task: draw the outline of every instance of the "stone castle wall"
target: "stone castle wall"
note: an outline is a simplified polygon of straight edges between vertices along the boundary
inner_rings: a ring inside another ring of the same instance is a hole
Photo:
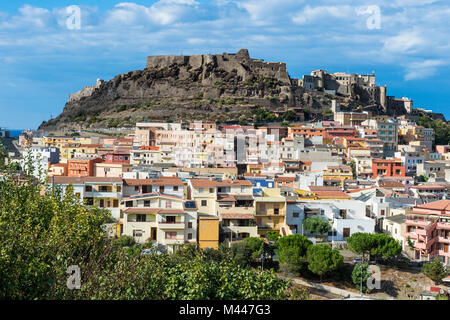
[[[202,55],[180,56],[165,55],[157,56],[149,56],[147,59],[147,68],[159,68],[168,67],[174,64],[190,66],[195,69],[211,64],[215,67],[223,69],[228,72],[236,70],[238,75],[245,81],[250,78],[252,73],[263,76],[267,78],[275,78],[288,85],[290,84],[290,80],[285,63],[277,62],[267,62],[260,60],[250,58],[249,54],[247,49],[241,49],[238,53],[234,54],[225,53],[214,55]]]

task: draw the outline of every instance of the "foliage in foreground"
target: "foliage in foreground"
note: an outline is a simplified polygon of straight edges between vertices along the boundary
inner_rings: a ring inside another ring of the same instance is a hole
[[[188,247],[174,254],[144,255],[135,247],[126,247],[133,243],[124,237],[117,242],[106,239],[104,227],[110,212],[82,205],[73,195],[73,191],[70,187],[64,194],[58,189],[51,189],[42,194],[42,185],[31,178],[20,186],[8,174],[0,184],[0,299],[200,299],[284,299],[290,284],[280,279],[271,271],[260,272],[239,265],[225,253],[204,251]],[[67,270],[70,265],[79,265],[81,273],[81,290],[68,290],[67,285],[68,275]]]
[[[361,283],[362,285],[362,289],[363,293],[368,291],[367,285],[367,281],[371,275],[368,264],[363,264],[359,263],[354,266],[352,273],[352,281],[356,286],[357,290],[361,290]]]
[[[343,266],[343,257],[338,250],[334,249],[328,244],[315,244],[317,245],[312,245],[308,248],[307,255],[308,265],[308,269],[315,274],[319,275],[322,280],[322,276],[330,273],[334,271]]]
[[[441,262],[439,258],[436,257],[430,262],[423,265],[422,270],[422,271],[427,277],[436,282],[440,282],[441,280],[447,276],[447,271],[446,271],[444,266]]]

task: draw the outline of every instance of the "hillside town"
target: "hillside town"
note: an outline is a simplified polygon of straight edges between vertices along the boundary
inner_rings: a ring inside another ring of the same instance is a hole
[[[47,186],[70,190],[83,204],[109,210],[111,217],[107,232],[112,239],[128,235],[138,244],[151,243],[166,252],[175,252],[187,244],[195,244],[202,248],[218,249],[220,245],[229,245],[250,237],[266,238],[269,233],[277,233],[280,237],[301,234],[316,243],[329,243],[334,248],[345,246],[347,239],[356,233],[385,233],[400,243],[403,256],[419,264],[429,262],[437,257],[443,265],[450,266],[450,145],[435,145],[434,130],[418,125],[412,114],[398,117],[374,116],[367,112],[344,112],[334,109],[334,120],[303,123],[255,125],[222,125],[211,122],[140,122],[133,128],[97,131],[86,130],[52,133],[25,131],[13,142],[20,154],[10,153],[9,162],[15,162],[24,171],[30,170],[37,180],[44,181]],[[322,234],[313,233],[303,223],[313,216],[329,222],[330,228]],[[9,134],[3,129],[4,138]]]

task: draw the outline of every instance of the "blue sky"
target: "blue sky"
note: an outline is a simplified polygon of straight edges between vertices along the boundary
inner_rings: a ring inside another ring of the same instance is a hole
[[[30,0],[2,2],[0,8],[0,127],[17,128],[37,128],[41,122],[57,115],[62,111],[70,93],[78,91],[85,86],[94,84],[97,78],[108,80],[118,74],[145,67],[146,56],[161,54],[187,54],[236,52],[242,48],[248,48],[252,57],[272,61],[286,61],[291,77],[298,78],[314,69],[323,68],[330,72],[375,73],[377,85],[388,85],[388,95],[413,98],[415,106],[443,113],[450,118],[448,98],[450,83],[450,44],[449,37],[450,5],[448,0],[241,0],[163,0],[123,2],[108,0],[98,1]],[[81,14],[81,29],[70,30],[67,26],[68,14],[65,8],[78,4]],[[380,23],[377,24],[376,8],[380,9]]]

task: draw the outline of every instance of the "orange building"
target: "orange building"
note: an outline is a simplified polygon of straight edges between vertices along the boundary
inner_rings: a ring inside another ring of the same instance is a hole
[[[94,171],[95,163],[99,163],[103,161],[101,158],[94,158],[96,159],[88,158],[76,158],[68,160],[68,176],[71,177],[84,177],[88,176],[90,177],[94,176]]]
[[[402,163],[401,159],[372,159],[372,174],[374,179],[379,176],[386,177],[405,177],[405,167]]]
[[[199,247],[203,249],[209,248],[218,249],[219,245],[219,217],[200,215],[198,217],[198,239]]]

